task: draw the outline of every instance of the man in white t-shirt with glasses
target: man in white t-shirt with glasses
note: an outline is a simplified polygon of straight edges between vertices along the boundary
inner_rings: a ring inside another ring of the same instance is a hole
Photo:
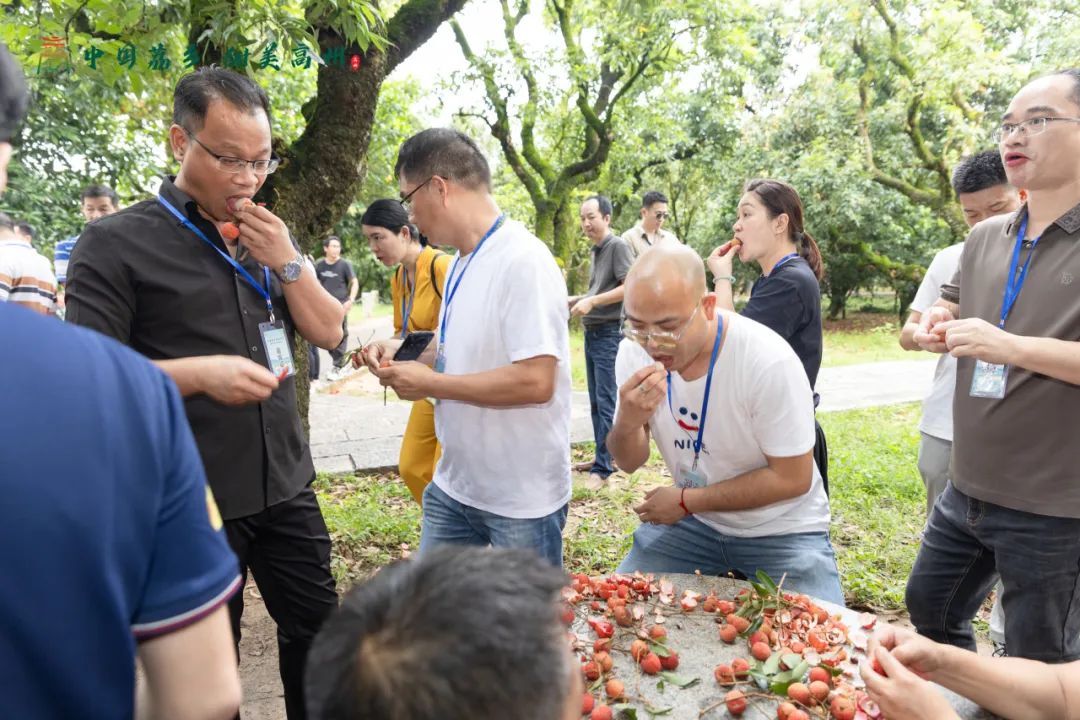
[[[786,575],[784,587],[838,604],[844,601],[829,535],[830,509],[812,454],[815,438],[813,397],[804,369],[791,347],[773,331],[747,318],[717,309],[715,296],[707,291],[703,261],[692,249],[677,246],[656,248],[642,255],[627,276],[624,304],[627,340],[622,341],[616,363],[620,402],[607,444],[620,468],[632,472],[647,462],[653,438],[673,478],[673,484],[651,489],[635,510],[642,522],[619,572],[740,573],[752,578],[761,569],[778,581]]]
[[[570,384],[567,295],[565,281],[549,249],[524,226],[501,213],[491,194],[490,167],[474,141],[454,129],[432,128],[413,136],[401,146],[396,165],[402,199],[419,230],[435,244],[452,246],[460,252],[448,271],[437,333],[419,361],[396,362],[390,359],[403,340],[386,340],[369,346],[364,356],[369,368],[404,400],[436,399],[435,429],[443,450],[432,481],[424,492],[420,553],[436,545],[457,544],[532,548],[555,566],[562,565],[562,537],[571,491],[570,464]]]

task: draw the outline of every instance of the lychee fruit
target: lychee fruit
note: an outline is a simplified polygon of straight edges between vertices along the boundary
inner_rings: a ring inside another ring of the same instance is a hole
[[[598,665],[603,672],[610,672],[613,666],[613,660],[610,654],[602,650],[601,652],[595,653],[592,660]]]
[[[736,678],[740,679],[744,679],[748,676],[750,668],[749,662],[743,658],[737,658],[732,661],[731,666]]]
[[[595,700],[591,694],[585,693],[583,697],[582,706],[582,715],[587,715],[591,713],[593,709],[595,704]]]
[[[765,661],[771,656],[771,649],[765,642],[758,642],[753,644],[751,650],[751,654],[756,660]]]
[[[667,656],[660,658],[661,665],[664,670],[673,671],[679,666],[679,658],[677,653],[672,652]]]
[[[718,684],[724,685],[735,684],[735,677],[734,672],[731,666],[726,664],[719,664],[714,671],[714,676]]]
[[[725,702],[728,712],[734,716],[741,716],[745,711],[747,707],[747,702],[742,691],[735,689],[728,692],[725,696]]]
[[[643,640],[637,639],[632,642],[630,650],[632,658],[639,663],[649,651],[649,645]]]
[[[787,690],[788,697],[798,703],[804,705],[810,705],[812,698],[809,688],[804,683],[792,683]]]
[[[727,624],[722,624],[719,629],[720,638],[726,643],[730,644],[735,642],[738,634],[734,626]]]
[[[777,720],[789,720],[791,714],[798,709],[790,702],[782,702],[777,709]]]
[[[662,669],[661,660],[655,653],[649,652],[640,660],[640,666],[643,672],[650,675],[655,675]]]
[[[830,693],[831,689],[828,683],[821,681],[813,681],[809,684],[808,688],[811,695],[817,702],[822,702],[826,700]]]
[[[649,631],[649,637],[657,641],[663,641],[669,636],[665,627],[658,625],[653,625]]]
[[[606,695],[611,699],[616,700],[622,698],[625,693],[624,683],[617,679],[611,679],[606,683],[605,688]]]
[[[750,621],[745,618],[735,614],[736,613],[729,613],[725,618],[728,624],[733,626],[739,634],[748,629],[750,625]]]
[[[854,720],[856,709],[855,704],[851,698],[841,695],[837,695],[832,700],[830,704],[830,712],[835,720]]]
[[[589,716],[591,720],[612,720],[613,716],[613,712],[611,708],[605,704],[601,704],[596,706]]]
[[[599,665],[594,661],[588,661],[582,667],[583,675],[587,681],[592,682],[600,678],[601,672]]]
[[[612,638],[601,638],[594,641],[594,652],[606,651],[604,652],[610,651],[612,643]]]
[[[819,681],[827,683],[832,681],[832,674],[824,668],[820,667],[815,667],[810,670],[808,678],[811,683]]]

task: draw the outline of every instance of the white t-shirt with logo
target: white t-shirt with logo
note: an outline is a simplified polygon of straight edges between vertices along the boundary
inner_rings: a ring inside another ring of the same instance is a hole
[[[568,502],[571,494],[570,448],[571,384],[566,283],[549,249],[520,223],[508,219],[477,251],[456,259],[448,272],[440,320],[448,312],[444,349],[446,373],[456,375],[484,372],[537,356],[554,356],[558,360],[554,395],[546,404],[512,407],[489,407],[451,400],[438,400],[435,412],[436,433],[443,447],[432,481],[450,497],[468,506],[510,518],[537,518],[551,514]]]
[[[699,468],[705,471],[709,486],[767,466],[766,456],[789,457],[805,454],[815,445],[813,396],[804,368],[788,343],[766,326],[732,313],[723,313],[726,335],[717,359],[713,375]],[[815,463],[811,486],[804,495],[755,509],[724,512],[696,512],[696,517],[720,533],[740,537],[757,537],[829,530],[830,507]],[[671,377],[671,405],[663,401],[648,422],[652,436],[674,478],[680,463],[691,466],[707,376],[687,383],[674,373]],[[620,386],[641,368],[654,363],[644,349],[636,343],[625,339],[620,345],[616,361],[616,379]]]
[[[939,356],[930,390],[923,400],[923,415],[919,428],[921,432],[951,442],[953,437],[953,425],[952,420],[953,398],[956,381],[956,359],[946,353]],[[938,252],[933,259],[910,307],[913,312],[926,313],[940,297],[940,287],[952,279],[960,263],[963,247],[962,241]]]

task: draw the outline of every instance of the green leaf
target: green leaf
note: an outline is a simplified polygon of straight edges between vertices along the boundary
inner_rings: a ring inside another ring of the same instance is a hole
[[[772,654],[764,664],[762,670],[763,673],[767,675],[773,675],[778,672],[781,659],[781,653],[777,652]],[[784,656],[788,658],[792,656]]]
[[[784,655],[781,659],[785,666],[790,669],[794,669],[802,660],[802,656],[793,653]]]
[[[660,676],[665,680],[681,688],[685,688],[690,687],[700,682],[700,678],[689,678],[682,676],[670,671],[661,671]]]
[[[668,657],[671,655],[671,651],[663,644],[650,640],[649,643],[650,648],[658,657]]]
[[[612,710],[617,716],[627,718],[630,720],[637,720],[637,708],[631,705],[623,703],[612,706]]]
[[[768,594],[776,595],[778,590],[778,586],[768,574],[762,569],[758,569],[756,576],[763,586],[768,589]]]

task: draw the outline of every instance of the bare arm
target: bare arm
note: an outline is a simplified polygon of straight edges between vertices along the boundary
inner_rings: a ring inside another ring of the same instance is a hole
[[[943,646],[943,663],[936,672],[932,673],[930,679],[973,701],[979,705],[1002,717],[1029,720],[1080,720],[1080,661],[1056,666],[1018,658],[981,657],[975,653],[950,646]]]
[[[358,279],[354,276],[350,282],[348,301],[350,304],[355,302],[359,290],[359,286]]]
[[[266,368],[247,358],[229,355],[214,355],[153,361],[155,365],[171,377],[183,397],[205,394],[224,404],[237,405],[266,400],[279,385],[278,379]]]
[[[648,421],[665,395],[667,384],[666,374],[662,365],[654,364],[635,372],[620,388],[618,411],[606,440],[607,448],[620,468],[627,472],[632,472],[647,463],[650,453],[650,437]]]
[[[766,467],[757,469],[725,481],[698,488],[686,489],[684,502],[691,513],[718,511],[734,511],[758,508],[805,494],[811,486],[813,469],[813,459],[811,451],[803,455],[788,457],[766,457],[768,463]]]
[[[540,356],[522,360],[493,370],[462,375],[452,375],[436,373],[430,396],[440,399],[461,401],[478,405],[497,407],[507,407],[546,403],[552,399],[556,384],[557,357],[549,356]]]
[[[731,311],[735,310],[733,294],[733,284],[728,278],[717,279],[714,284],[714,290],[717,300],[717,308],[724,309]]]
[[[491,370],[475,373],[457,375],[435,372],[430,364],[433,360],[433,351],[431,345],[419,361],[391,362],[384,367],[386,354],[368,356],[368,366],[384,386],[392,387],[401,399],[414,400],[429,397],[445,400],[454,400],[487,407],[509,407],[547,403],[554,396],[558,360],[553,356],[539,356],[525,359]]]
[[[335,349],[342,339],[342,325],[346,311],[343,305],[324,289],[305,261],[305,266],[300,278],[295,282],[283,285],[284,294],[296,329],[305,340],[326,350]]]
[[[139,645],[138,654],[145,670],[146,682],[140,685],[136,705],[136,718],[168,718],[172,720],[198,720],[227,719],[236,716],[241,702],[241,689],[227,607],[223,605],[206,617],[177,631],[146,641]]]

